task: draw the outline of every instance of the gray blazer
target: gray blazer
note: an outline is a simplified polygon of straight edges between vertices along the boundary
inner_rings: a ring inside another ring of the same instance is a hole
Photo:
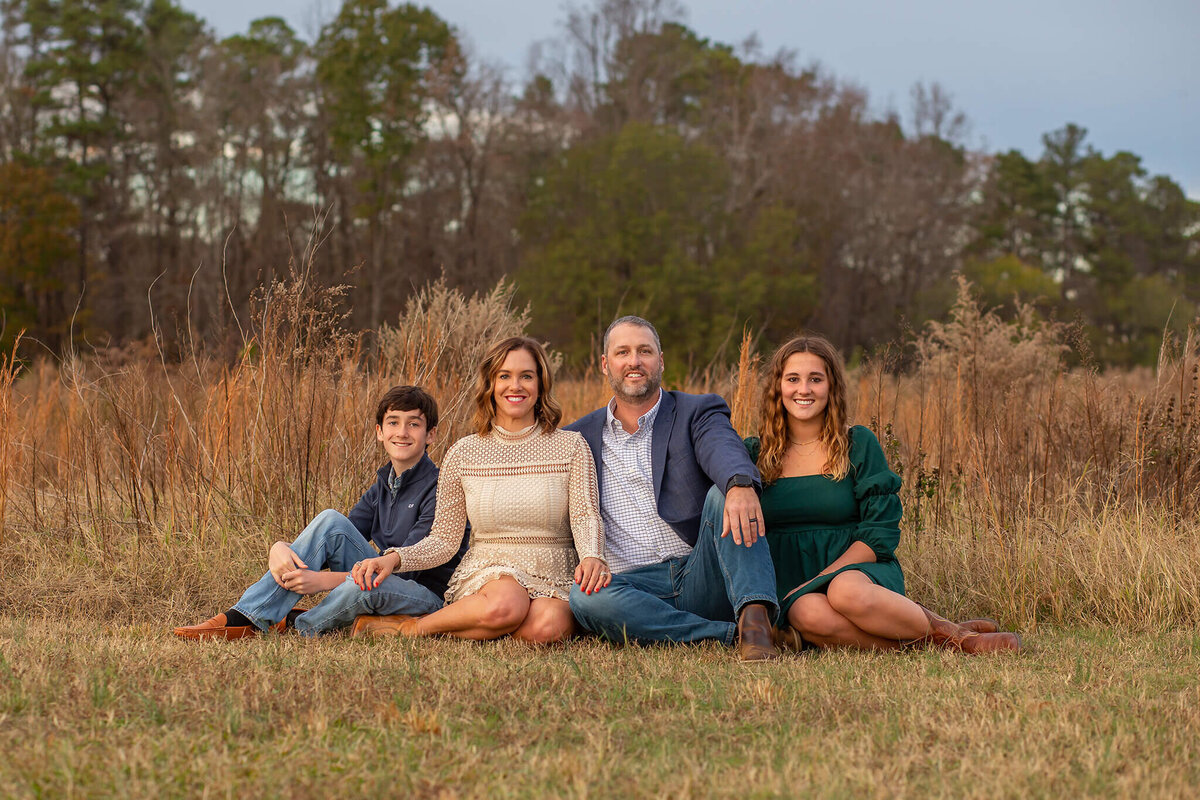
[[[675,391],[664,391],[660,408],[655,419],[651,446],[654,487],[658,513],[687,544],[694,546],[698,537],[702,510],[708,490],[716,484],[723,492],[731,477],[739,474],[752,476],[757,490],[761,492],[761,478],[742,441],[731,425],[729,407],[717,394],[694,395]],[[605,479],[601,461],[602,433],[607,417],[607,409],[603,407],[564,427],[581,433],[591,447],[601,488]]]

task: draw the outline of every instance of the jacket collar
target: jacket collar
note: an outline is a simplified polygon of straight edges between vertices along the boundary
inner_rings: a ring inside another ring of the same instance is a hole
[[[390,461],[384,463],[377,471],[377,477],[387,487],[394,492],[427,475],[432,471],[436,471],[436,467],[427,453],[423,453],[419,461],[400,475],[394,486],[392,481],[393,467]]]

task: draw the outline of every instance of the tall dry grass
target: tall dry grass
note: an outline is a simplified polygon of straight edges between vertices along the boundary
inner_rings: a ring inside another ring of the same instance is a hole
[[[173,361],[148,345],[56,361],[0,362],[0,605],[20,615],[78,614],[128,620],[188,618],[234,598],[259,572],[269,542],[290,537],[322,507],[346,508],[357,498],[383,457],[373,438],[373,405],[388,385],[416,381],[436,392],[444,412],[434,458],[466,431],[475,363],[492,340],[528,329],[528,309],[515,308],[510,285],[470,297],[436,283],[414,297],[397,323],[381,330],[374,350],[342,325],[339,289],[319,289],[295,273],[260,292],[234,360],[198,348]],[[1116,374],[1064,366],[1072,349],[1070,331],[1039,319],[1029,309],[1008,322],[974,304],[965,285],[952,318],[925,331],[905,349],[885,350],[853,374],[855,419],[876,429],[904,483],[906,518],[901,554],[912,594],[949,612],[987,612],[1028,628],[1041,621],[1117,624],[1147,628],[1200,621],[1200,543],[1195,486],[1200,464],[1197,392],[1197,341],[1167,342],[1157,371]],[[724,393],[742,434],[754,433],[759,362],[747,335],[736,370],[708,369],[679,388]],[[607,384],[595,372],[559,381],[559,396],[569,420],[607,400]]]
[[[1027,306],[1008,321],[978,305],[964,281],[948,321],[931,324],[905,347],[885,348],[852,375],[853,420],[875,429],[904,485],[905,522],[901,551],[910,593],[949,610],[984,611],[1029,628],[1041,621],[1151,627],[1198,623],[1200,616],[1200,493],[1194,489],[1200,476],[1200,405],[1197,398],[1200,345],[1194,331],[1184,342],[1166,341],[1157,370],[1106,374],[1087,364],[1088,354],[1070,328],[1041,319]],[[1085,362],[1083,367],[1067,369],[1068,357]]]

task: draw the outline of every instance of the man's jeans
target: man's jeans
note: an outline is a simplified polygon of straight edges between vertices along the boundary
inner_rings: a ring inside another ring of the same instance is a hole
[[[761,538],[750,548],[733,543],[732,534],[721,539],[724,494],[714,486],[706,497],[697,544],[690,555],[614,575],[610,585],[588,596],[573,584],[570,593],[570,607],[579,623],[586,629],[613,641],[660,642],[691,642],[713,639],[732,645],[736,638],[736,618],[746,604],[764,603],[772,620],[779,615],[774,570],[766,540]]]
[[[379,586],[369,591],[360,590],[350,577],[336,587],[316,606],[295,618],[295,630],[302,635],[313,636],[350,625],[356,616],[364,614],[398,614],[421,615],[431,613],[443,607],[442,599],[419,583],[392,575],[387,577]],[[334,510],[325,510],[315,517],[290,546],[309,569],[348,572],[357,561],[378,556],[376,552],[348,518]],[[269,572],[248,589],[234,607],[262,630],[282,620],[303,595],[281,588]]]

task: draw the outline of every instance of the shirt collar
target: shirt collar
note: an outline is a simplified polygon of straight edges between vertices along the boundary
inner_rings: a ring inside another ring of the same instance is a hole
[[[421,458],[411,467],[397,476],[394,465],[388,464],[388,472],[387,485],[392,495],[395,495],[403,486],[417,475],[427,458],[427,454],[422,454]]]
[[[663,396],[662,389],[658,389],[658,397],[654,405],[644,414],[638,420],[638,430],[648,429],[652,429],[654,421],[661,406]],[[611,430],[616,431],[619,420],[615,417],[614,411],[616,404],[616,400],[614,396],[606,406],[606,425]]]

